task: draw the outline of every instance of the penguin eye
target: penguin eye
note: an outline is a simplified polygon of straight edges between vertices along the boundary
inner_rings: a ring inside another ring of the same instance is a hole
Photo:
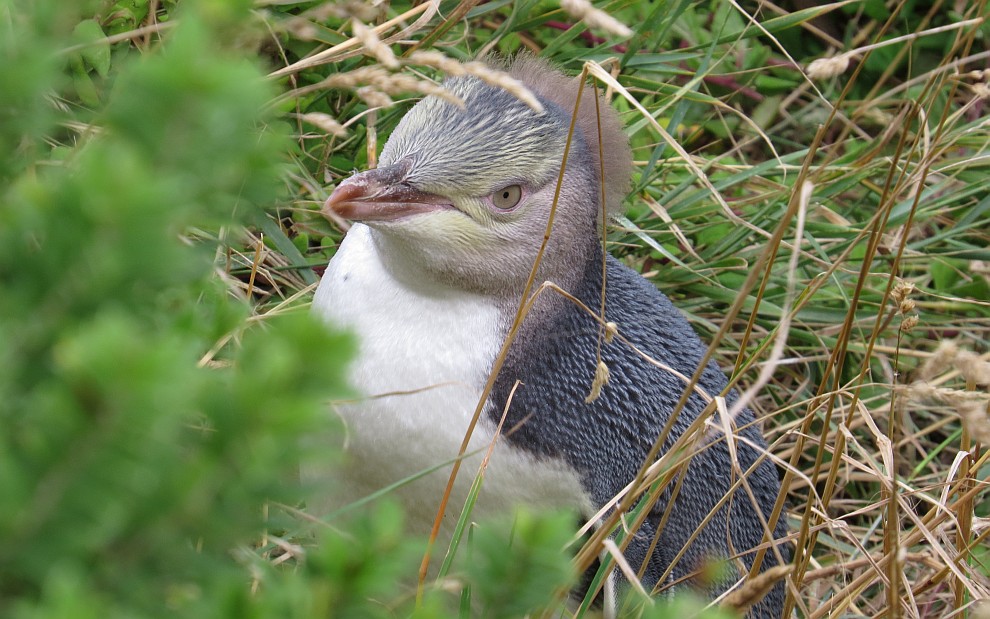
[[[505,187],[494,192],[491,197],[494,206],[500,210],[509,210],[518,205],[522,197],[522,189],[520,185],[513,184]]]

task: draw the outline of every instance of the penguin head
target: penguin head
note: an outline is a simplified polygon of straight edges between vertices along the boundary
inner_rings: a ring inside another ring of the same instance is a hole
[[[567,281],[567,272],[579,271],[596,246],[603,212],[616,209],[628,190],[632,166],[631,152],[616,112],[601,100],[596,108],[593,91],[539,59],[522,56],[503,69],[537,96],[544,110],[538,112],[504,89],[472,76],[450,78],[442,86],[464,102],[463,108],[437,96],[425,97],[404,116],[385,144],[378,168],[357,174],[338,185],[326,205],[339,216],[370,225],[379,250],[391,263],[420,271],[437,281],[485,293],[516,292],[524,285],[545,235],[555,197],[562,163],[565,167],[551,233],[538,280]],[[584,88],[566,162],[564,156],[577,94]]]

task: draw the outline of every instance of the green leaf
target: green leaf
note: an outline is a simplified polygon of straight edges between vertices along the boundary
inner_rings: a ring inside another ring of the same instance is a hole
[[[76,93],[81,101],[86,105],[95,108],[100,106],[100,94],[89,74],[81,71],[77,71],[73,73],[73,83]]]
[[[945,294],[950,293],[953,289],[956,283],[960,281],[961,277],[959,269],[964,267],[962,261],[944,258],[936,258],[931,261],[930,266],[930,271],[933,285],[936,291]]]
[[[549,603],[555,590],[573,585],[576,575],[568,558],[561,550],[569,540],[573,531],[574,515],[567,513],[537,515],[524,511],[519,511],[510,527],[491,524],[480,527],[473,536],[472,560],[466,567],[473,585],[472,592],[486,610],[486,617],[522,617],[539,610]]]
[[[79,52],[88,67],[93,69],[102,77],[106,77],[109,73],[111,61],[111,52],[109,43],[99,23],[94,20],[83,20],[74,28],[73,37],[78,43],[84,46]]]
[[[764,31],[773,34],[794,28],[804,23],[826,14],[840,7],[843,3],[839,2],[821,6],[811,7],[792,12],[761,22],[762,28],[758,28],[747,22],[742,28],[722,35],[712,43],[707,42],[697,45],[687,47],[680,51],[688,51],[705,48],[712,44],[721,44],[745,38],[760,37],[764,36]]]

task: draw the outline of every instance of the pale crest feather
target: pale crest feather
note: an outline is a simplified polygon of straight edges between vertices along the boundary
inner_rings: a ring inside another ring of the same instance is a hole
[[[604,155],[604,180],[607,209],[610,215],[618,214],[622,202],[630,188],[633,165],[631,149],[618,114],[603,98],[599,96],[599,109],[601,117],[601,142]],[[519,54],[503,68],[513,77],[521,81],[538,96],[559,106],[570,116],[573,112],[579,86],[577,77],[568,77],[548,61],[528,54]],[[599,170],[598,125],[593,88],[586,84],[578,113],[577,125],[591,150],[597,176]],[[498,67],[499,60],[491,58],[486,61]]]

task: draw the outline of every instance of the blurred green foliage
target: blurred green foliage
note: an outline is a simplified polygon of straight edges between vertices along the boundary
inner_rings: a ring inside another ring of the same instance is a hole
[[[491,617],[522,617],[533,609],[549,607],[555,589],[571,587],[576,583],[572,568],[565,562],[561,562],[559,549],[565,546],[573,534],[574,517],[566,514],[541,518],[531,513],[519,512],[512,523],[511,535],[505,535],[501,529],[483,528],[474,534],[470,560],[467,569],[474,586],[472,593]]]
[[[167,52],[124,62],[104,109],[95,110],[93,129],[65,153],[50,146],[75,118],[71,108],[55,105],[78,64],[61,49],[99,26],[55,2],[8,3],[2,9],[0,147],[0,274],[4,288],[0,300],[0,504],[0,615],[20,617],[73,616],[162,616],[171,612],[237,617],[223,609],[250,602],[243,568],[231,559],[231,549],[260,535],[264,500],[297,501],[299,492],[289,481],[297,457],[289,446],[321,419],[324,398],[343,391],[342,368],[352,346],[347,337],[326,332],[304,315],[271,320],[269,330],[250,330],[222,368],[196,367],[200,355],[247,316],[248,305],[231,297],[213,273],[211,247],[185,247],[178,235],[191,225],[236,225],[248,220],[279,195],[284,138],[260,111],[271,94],[257,69],[214,44],[213,21],[190,12],[167,46]],[[82,56],[104,77],[109,69],[107,56],[87,53]]]

